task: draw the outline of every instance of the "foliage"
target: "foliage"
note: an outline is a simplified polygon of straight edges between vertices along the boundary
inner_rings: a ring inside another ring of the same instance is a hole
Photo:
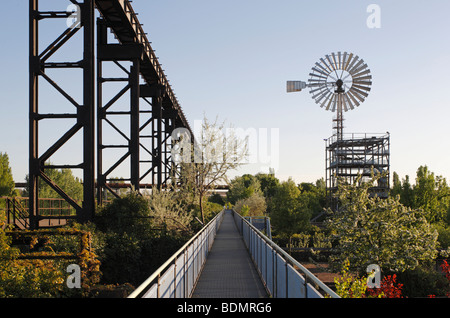
[[[208,202],[210,202],[218,204],[222,206],[226,205],[225,204],[225,201],[222,196],[218,193],[215,193],[208,198]]]
[[[311,213],[312,213],[311,217],[314,217],[323,212],[326,205],[326,194],[325,183],[323,179],[316,180],[316,184],[310,183],[300,183],[298,186],[302,197]]]
[[[0,197],[3,196],[14,196],[18,193],[15,192],[15,183],[13,179],[11,168],[10,168],[8,155],[5,153],[0,152]]]
[[[317,232],[316,231],[312,237],[313,241],[313,247],[316,248],[331,248],[332,246],[332,245],[329,238],[324,232],[320,231]]]
[[[178,199],[177,192],[173,191],[163,191],[154,189],[151,195],[147,198],[150,211],[149,215],[152,220],[152,226],[158,228],[163,228],[169,231],[179,231],[190,232],[190,225],[193,219],[191,211],[188,211],[186,206]]]
[[[403,272],[396,273],[398,281],[403,284],[402,293],[405,297],[413,298],[420,297],[426,297],[431,294],[438,296],[445,296],[449,289],[449,284],[446,278],[440,272],[436,271],[435,266],[419,266],[412,270],[407,270]]]
[[[96,256],[90,248],[89,233],[75,228],[73,229],[64,229],[11,232],[10,236],[6,236],[6,232],[0,229],[0,297],[16,297],[27,298],[34,297],[38,298],[45,297],[63,297],[86,296],[90,291],[92,286],[99,282],[100,277],[99,262]],[[81,289],[69,289],[65,283],[67,276],[66,270],[68,265],[74,263],[79,265],[81,270]],[[32,252],[23,252],[11,246],[12,236],[31,237],[29,248]],[[72,249],[69,244],[62,245],[58,238],[68,238],[67,233],[72,238],[76,237],[72,242],[76,248]]]
[[[261,192],[255,192],[249,197],[244,199],[240,199],[235,205],[234,209],[243,216],[264,216],[267,207],[265,199]]]
[[[447,250],[450,249],[450,226],[443,224],[435,224],[434,227],[437,231],[438,232],[438,236],[439,248],[443,250]]]
[[[309,247],[311,238],[311,236],[310,234],[302,233],[292,234],[292,247],[305,248]]]
[[[135,236],[145,235],[150,226],[150,209],[146,199],[135,192],[131,192],[120,198],[115,199],[103,208],[99,210],[96,216],[95,224],[99,230],[105,233],[111,232],[120,233],[131,233]]]
[[[176,193],[172,192],[163,193],[155,191],[153,197],[146,198],[136,193],[131,193],[121,198],[116,199],[99,212],[96,221],[97,228],[103,232],[105,245],[101,257],[103,278],[101,282],[109,284],[119,284],[128,283],[136,285],[141,283],[183,244],[188,239],[184,232],[188,229],[188,223],[191,218],[187,210],[177,203]]]
[[[277,187],[275,194],[271,202],[272,207],[270,216],[272,225],[281,236],[290,238],[293,234],[305,231],[310,227],[309,222],[311,213],[307,206],[307,203],[301,195],[301,192],[292,179],[290,179],[281,183],[279,187]]]
[[[359,277],[350,273],[350,262],[346,259],[341,270],[341,276],[334,279],[337,294],[343,298],[402,298],[402,292],[403,284],[398,282],[397,281],[397,274],[390,275],[386,275],[380,283],[380,288],[369,288],[367,283],[368,281],[368,277],[364,276]]]
[[[46,169],[45,172],[48,177],[52,180],[72,198],[76,201],[81,202],[83,199],[83,187],[82,183],[80,179],[74,176],[71,169]],[[38,189],[39,193],[39,197],[44,198],[61,198],[59,194],[54,190],[45,182],[43,180],[39,180]],[[24,190],[24,196],[29,196],[28,187]],[[27,174],[26,178],[26,182],[29,183],[29,177]]]
[[[203,213],[205,221],[204,225],[205,224],[206,224],[216,216],[223,208],[223,206],[213,202],[204,202],[203,205]],[[192,215],[196,216],[200,221],[201,213],[200,208],[198,204],[194,204],[190,206],[192,210]],[[198,226],[195,230],[199,230]],[[198,221],[197,224],[199,224]]]
[[[255,175],[260,184],[260,188],[264,196],[268,199],[272,198],[275,195],[276,189],[280,183],[279,179],[277,179],[273,173],[266,174],[262,173],[259,173]]]
[[[336,288],[336,292],[340,297],[345,298],[361,298],[365,297],[365,295],[367,288],[367,278],[363,277],[362,278],[356,277],[351,275],[349,271],[350,267],[350,264],[348,260],[345,260],[341,272],[341,276],[334,279],[335,284]]]
[[[450,264],[448,264],[447,260],[443,260],[443,262],[440,267],[441,267],[442,271],[449,282],[450,284]]]
[[[414,207],[414,194],[408,175],[401,181],[397,173],[395,171],[393,174],[393,186],[389,194],[393,197],[400,196],[400,203],[406,206],[410,207]]]
[[[414,188],[414,203],[416,208],[420,208],[428,212],[426,216],[428,221],[431,223],[439,222],[446,219],[449,202],[450,189],[447,185],[445,178],[441,176],[436,176],[430,171],[427,166],[420,166],[417,172],[416,184]]]
[[[391,275],[386,275],[383,279],[380,284],[380,288],[369,288],[367,291],[369,297],[374,298],[402,298],[402,292],[403,284],[397,282],[397,274]]]
[[[361,185],[357,182],[352,185],[339,184],[337,195],[341,207],[335,212],[329,211],[331,216],[326,223],[336,245],[337,254],[331,257],[332,264],[336,267],[340,267],[347,258],[354,267],[362,273],[369,264],[377,264],[383,269],[387,271],[401,272],[407,269],[413,269],[420,264],[432,261],[436,256],[437,234],[427,221],[422,210],[413,210],[402,205],[397,198],[380,199],[376,196],[370,195],[369,190],[376,178],[375,176],[372,181]]]
[[[251,197],[256,194],[262,195],[261,184],[257,177],[249,174],[244,174],[244,175],[236,177],[230,182],[229,189],[227,193],[227,199],[230,203],[235,204],[239,201],[247,199]]]
[[[393,186],[391,190],[391,196],[400,196],[400,202],[405,205],[413,209],[421,209],[425,211],[425,215],[429,223],[445,223],[449,224],[448,218],[450,206],[450,188],[447,184],[446,179],[441,176],[437,176],[429,170],[427,166],[420,166],[417,170],[416,174],[415,185],[410,185],[409,176],[404,177],[403,182],[401,182],[397,173],[393,172]]]

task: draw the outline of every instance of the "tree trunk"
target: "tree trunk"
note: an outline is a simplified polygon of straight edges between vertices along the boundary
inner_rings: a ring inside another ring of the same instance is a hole
[[[203,224],[204,225],[205,225],[205,221],[203,207],[203,193],[200,193],[199,197],[199,201],[201,216]]]

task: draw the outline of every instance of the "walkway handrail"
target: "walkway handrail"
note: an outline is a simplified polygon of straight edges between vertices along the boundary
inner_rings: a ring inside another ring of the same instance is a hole
[[[324,297],[323,292],[332,298],[341,298],[336,293],[296,260],[240,215],[233,210],[233,215],[239,231],[249,251],[268,292],[275,298],[320,298]],[[321,294],[317,289],[322,290]]]
[[[211,248],[215,237],[223,218],[224,210],[222,210],[205,226],[170,258],[162,265],[146,280],[127,297],[130,298],[188,298],[192,294],[208,254]]]

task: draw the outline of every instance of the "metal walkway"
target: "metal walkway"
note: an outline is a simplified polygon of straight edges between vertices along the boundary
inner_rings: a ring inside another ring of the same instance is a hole
[[[241,236],[238,231],[230,210],[227,210],[214,242],[192,296],[192,298],[264,298],[269,297],[267,293]]]
[[[326,297],[339,298],[337,294],[304,267],[247,220],[232,210],[224,210],[218,214],[199,232],[170,258],[144,282],[127,297],[130,298],[239,298],[322,298]]]

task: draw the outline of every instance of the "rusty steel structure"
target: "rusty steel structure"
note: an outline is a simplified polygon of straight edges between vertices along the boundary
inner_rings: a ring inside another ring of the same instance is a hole
[[[175,128],[184,128],[191,132],[189,124],[156,56],[129,0],[70,0],[63,4],[67,9],[40,10],[39,0],[29,0],[29,201],[30,228],[37,228],[43,217],[39,212],[39,182],[45,182],[76,210],[76,216],[71,216],[81,223],[93,219],[96,204],[102,204],[102,193],[109,192],[116,195],[109,185],[118,181],[128,184],[138,192],[143,182],[159,187],[166,186],[180,170],[171,158],[171,148],[174,142],[170,136]],[[51,169],[73,169],[81,172],[83,187],[83,199],[81,203],[70,197],[64,187],[51,178]],[[53,102],[40,97],[40,81],[46,82],[72,105],[72,112],[48,112],[41,109]],[[60,134],[51,146],[41,146],[40,126],[47,120],[73,120],[72,126]],[[49,75],[48,69],[81,70],[81,79],[76,83],[70,78],[71,84],[82,88],[80,101]],[[40,46],[40,24],[50,19],[70,19],[73,23],[69,25],[42,50]],[[79,149],[69,149],[75,154],[82,154],[81,163],[52,163],[53,156],[71,140],[81,133],[82,141]],[[52,61],[52,57],[77,35],[81,35],[82,59],[73,61]],[[111,99],[104,95],[105,86],[111,83],[124,84]],[[118,73],[111,76],[104,75],[104,67],[109,64],[115,65]],[[114,175],[116,167],[126,165],[127,176]],[[128,121],[128,126],[125,130],[115,122],[115,118]],[[111,162],[110,150],[123,152]],[[127,94],[129,98],[117,108],[118,100]],[[115,42],[108,41],[108,30],[114,34]],[[48,1],[45,6],[62,4]],[[112,133],[117,134],[117,138],[108,139]]]
[[[389,183],[390,155],[390,134],[361,134],[349,133],[342,135],[339,140],[335,135],[327,139],[326,144],[326,189],[328,198],[332,208],[337,209],[337,200],[333,195],[337,190],[339,181],[349,184],[355,184],[355,182],[366,182],[372,179],[373,175],[380,177],[370,190],[372,195],[376,195],[381,198],[387,198],[390,187]]]

